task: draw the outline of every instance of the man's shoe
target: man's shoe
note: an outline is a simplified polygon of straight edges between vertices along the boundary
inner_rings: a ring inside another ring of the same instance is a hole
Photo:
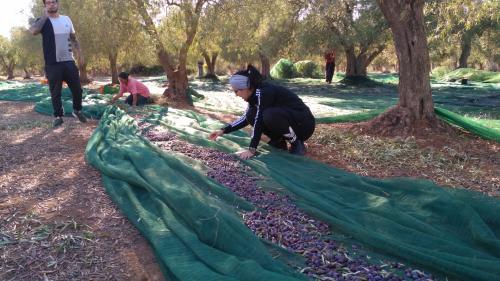
[[[86,118],[81,111],[73,111],[72,115],[76,118],[78,118],[80,122],[84,123],[88,121],[87,120]]]
[[[306,151],[306,148],[303,141],[302,141],[298,139],[295,142],[291,143],[291,146],[289,151],[291,154],[298,155],[305,155]]]
[[[58,127],[63,124],[63,120],[62,117],[56,117],[56,118],[53,122],[53,126],[54,128]]]
[[[288,150],[287,144],[284,138],[279,138],[281,139],[272,139],[267,143],[271,146],[277,149],[286,150]]]

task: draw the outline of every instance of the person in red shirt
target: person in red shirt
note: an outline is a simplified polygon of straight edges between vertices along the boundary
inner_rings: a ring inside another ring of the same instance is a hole
[[[141,82],[133,78],[129,77],[129,74],[125,72],[121,72],[119,75],[120,87],[119,93],[112,98],[111,102],[115,102],[118,98],[122,97],[125,92],[131,93],[124,102],[132,106],[138,106],[143,105],[149,103],[150,97],[150,92],[148,88]]]
[[[333,49],[330,51],[325,52],[324,56],[326,65],[325,64],[326,76],[326,82],[329,84],[331,84],[335,69],[335,50]]]

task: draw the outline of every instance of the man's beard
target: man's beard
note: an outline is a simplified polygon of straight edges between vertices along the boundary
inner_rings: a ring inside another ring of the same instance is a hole
[[[51,8],[53,9],[49,9],[48,12],[48,13],[53,14],[54,14],[58,12],[58,8]]]

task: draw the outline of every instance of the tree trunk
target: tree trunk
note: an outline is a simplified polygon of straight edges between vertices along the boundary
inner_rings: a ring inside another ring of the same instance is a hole
[[[201,60],[197,62],[198,70],[198,78],[203,78],[204,74],[203,76],[204,71],[203,68],[204,64],[202,60]]]
[[[429,73],[430,69],[429,56],[427,46],[426,34],[424,28],[424,19],[423,12],[424,0],[400,0],[398,1],[378,0],[379,5],[391,28],[397,53],[398,61],[400,67],[399,76],[399,101],[396,107],[392,108],[375,119],[371,123],[373,130],[382,133],[389,133],[389,131],[400,134],[413,133],[418,132],[421,128],[436,127],[438,123],[434,113],[434,106],[431,93]]]
[[[358,76],[366,77],[367,75],[367,66],[364,61],[364,55],[356,56],[354,49],[354,47],[350,47],[345,49],[346,60],[346,77],[360,77]]]
[[[379,45],[372,53],[368,53],[368,46],[362,47],[360,53],[356,55],[354,46],[345,47],[346,63],[346,76],[341,83],[356,84],[370,81],[367,77],[367,68],[376,57],[385,49],[385,45]]]
[[[217,79],[217,77],[215,73],[215,69],[216,61],[218,56],[218,52],[214,52],[211,57],[210,59],[210,55],[207,52],[203,51],[202,54],[207,65],[207,69],[208,69],[207,73],[205,77],[208,78],[213,79]]]
[[[7,80],[11,80],[15,78],[14,73],[14,68],[7,68],[7,76],[8,74]]]
[[[91,81],[90,80],[88,77],[87,67],[87,63],[86,62],[82,64],[83,63],[79,62],[80,80],[81,84],[87,84]]]
[[[499,69],[499,66],[497,62],[496,64],[495,57],[490,57],[487,62],[487,69],[488,71],[492,71],[494,72],[499,71],[500,67]]]
[[[25,76],[24,75],[23,79],[31,79],[31,75],[30,71],[26,68],[24,68]]]
[[[179,105],[184,105],[188,102],[187,98],[188,82],[187,74],[185,70],[176,70],[172,71],[168,71],[167,75],[168,77],[168,85],[163,94],[163,96]]]
[[[109,58],[112,81],[112,84],[119,84],[118,75],[117,62],[117,58],[118,54],[116,53],[110,52],[108,56]]]
[[[468,59],[471,53],[472,42],[472,38],[473,36],[467,33],[465,33],[462,38],[461,47],[461,54],[459,58],[459,63],[458,68],[467,68],[468,66]]]
[[[261,52],[259,55],[261,62],[261,75],[267,78],[271,77],[270,74],[270,63],[269,59],[266,55]]]

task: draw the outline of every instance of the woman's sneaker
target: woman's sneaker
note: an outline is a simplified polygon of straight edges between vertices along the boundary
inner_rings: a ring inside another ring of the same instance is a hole
[[[81,111],[73,111],[72,115],[76,118],[78,118],[80,122],[84,123],[88,121],[87,120],[86,118]]]
[[[306,151],[306,148],[303,141],[302,141],[298,139],[295,142],[291,143],[291,146],[289,151],[291,154],[298,155],[305,155]]]
[[[56,117],[56,118],[53,122],[53,126],[54,128],[58,127],[63,124],[63,120],[62,117]]]

